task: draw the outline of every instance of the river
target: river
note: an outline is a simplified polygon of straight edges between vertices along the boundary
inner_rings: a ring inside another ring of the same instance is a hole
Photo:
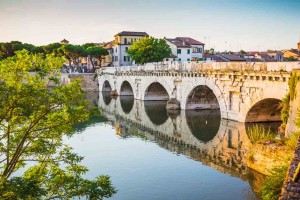
[[[246,156],[251,143],[247,137],[245,124],[221,119],[219,110],[187,111],[176,111],[170,112],[165,109],[166,102],[152,101],[143,102],[135,100],[131,97],[120,97],[112,99],[107,93],[88,93],[88,99],[92,104],[99,107],[102,117],[94,117],[89,121],[76,127],[77,134],[65,141],[71,145],[78,154],[85,157],[82,163],[90,169],[86,177],[93,179],[102,173],[110,176],[113,184],[118,191],[111,199],[130,200],[141,199],[145,200],[164,199],[180,200],[185,199],[230,200],[251,199],[259,199],[254,191],[260,186],[263,176],[256,172],[246,167]]]

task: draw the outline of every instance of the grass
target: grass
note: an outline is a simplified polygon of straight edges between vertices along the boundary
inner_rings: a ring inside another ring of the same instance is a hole
[[[266,178],[264,182],[260,192],[261,192],[262,199],[267,200],[278,200],[281,192],[286,175],[287,170],[288,168],[288,164],[285,165],[277,167],[274,167],[271,171],[271,175]]]
[[[271,128],[267,129],[262,125],[254,124],[256,125],[249,126],[247,130],[247,133],[250,140],[253,144],[261,143],[264,142],[271,141],[275,138],[277,134],[269,130]]]

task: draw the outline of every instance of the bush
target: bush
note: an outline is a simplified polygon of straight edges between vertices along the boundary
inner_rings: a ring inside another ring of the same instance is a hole
[[[285,164],[287,165],[276,167],[274,167],[271,171],[271,175],[266,178],[261,189],[261,191],[262,199],[267,200],[278,200],[279,196],[281,192],[286,175],[287,170],[288,168],[288,164]]]
[[[276,137],[276,133],[271,132],[270,129],[271,128],[267,129],[262,125],[254,124],[256,125],[249,126],[247,130],[248,138],[249,136],[250,141],[254,144],[262,142],[264,142],[272,140]]]
[[[299,139],[300,133],[300,132],[295,132],[293,133],[286,139],[285,144],[287,147],[293,151],[294,151],[297,145]]]

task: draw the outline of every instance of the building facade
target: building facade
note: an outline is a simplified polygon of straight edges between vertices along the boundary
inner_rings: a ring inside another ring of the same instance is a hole
[[[128,50],[132,43],[141,39],[141,38],[148,37],[150,36],[145,32],[138,32],[124,31],[119,33],[114,36],[115,38],[114,40],[105,44],[104,46],[108,51],[109,53],[104,60],[104,66],[115,66],[113,67],[120,66],[130,66],[132,63],[132,61],[128,55]]]
[[[202,60],[204,59],[204,46],[205,44],[198,41],[194,39],[187,37],[177,37],[173,39],[171,38],[164,38],[167,43],[170,47],[172,52],[172,54],[170,58],[164,59],[167,61],[173,61],[186,62]]]

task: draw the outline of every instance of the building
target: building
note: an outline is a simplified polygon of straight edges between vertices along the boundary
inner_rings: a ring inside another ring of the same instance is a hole
[[[279,62],[283,61],[283,53],[280,51],[272,51],[268,50],[267,52],[263,52],[273,58],[275,61]]]
[[[288,59],[292,57],[295,59],[296,59],[300,60],[300,42],[298,42],[297,47],[297,49],[284,50],[282,51],[284,59]]]
[[[187,37],[177,37],[173,39],[171,38],[164,38],[167,43],[170,47],[172,52],[171,58],[167,58],[166,61],[170,61],[168,60],[174,61],[185,62],[203,60],[204,58],[204,46],[205,44],[198,41],[194,39]]]
[[[65,39],[64,38],[61,42],[60,40],[60,44],[67,45],[65,44],[69,44],[69,41]]]
[[[129,57],[127,52],[132,43],[141,39],[141,38],[148,37],[150,36],[145,32],[140,32],[122,31],[114,36],[115,39],[112,41],[104,44],[104,46],[109,52],[109,53],[104,60],[104,66],[129,66],[132,64],[132,60]]]
[[[220,59],[221,59],[225,62],[245,62],[248,60],[241,55],[237,54],[216,54],[216,56]]]

